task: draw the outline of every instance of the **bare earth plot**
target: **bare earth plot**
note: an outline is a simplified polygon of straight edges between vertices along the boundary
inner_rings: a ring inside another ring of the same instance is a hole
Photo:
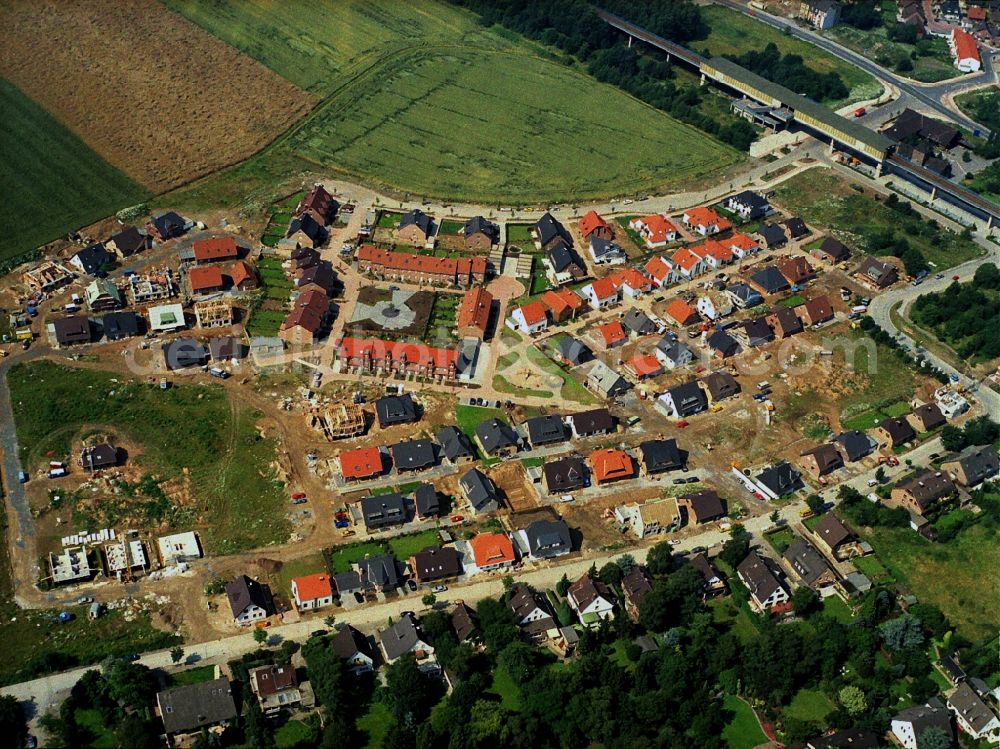
[[[249,157],[307,112],[314,102],[310,95],[153,0],[121,0],[112,4],[89,0],[70,3],[51,0],[18,0],[0,7],[0,72],[77,134],[102,157],[153,192],[167,189]]]

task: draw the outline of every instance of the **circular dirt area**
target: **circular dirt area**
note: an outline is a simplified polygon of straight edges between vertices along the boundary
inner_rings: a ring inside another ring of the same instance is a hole
[[[487,290],[499,301],[503,303],[520,296],[524,294],[526,289],[522,282],[506,276],[502,276],[495,279],[487,286]]]

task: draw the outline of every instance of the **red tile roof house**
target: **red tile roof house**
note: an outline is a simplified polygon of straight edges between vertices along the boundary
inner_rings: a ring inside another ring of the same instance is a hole
[[[778,269],[788,282],[793,285],[802,283],[816,276],[815,271],[804,256],[794,256],[786,258],[779,259],[777,263]]]
[[[625,363],[624,368],[627,373],[639,380],[658,376],[664,372],[663,366],[656,355],[650,354],[637,353]]]
[[[253,290],[257,288],[257,278],[254,270],[243,261],[237,261],[231,265],[228,271],[232,281],[233,288],[243,291]]]
[[[457,379],[458,352],[454,349],[446,349],[417,344],[370,339],[361,339],[346,337],[338,343],[336,351],[336,361],[344,368],[379,374],[388,373],[413,374],[429,378]]]
[[[224,282],[222,274],[219,268],[214,266],[191,268],[188,274],[188,280],[192,293],[197,294],[207,294],[222,291],[224,287]]]
[[[682,217],[684,224],[690,229],[703,236],[707,236],[718,233],[731,227],[730,222],[722,217],[709,207],[701,206],[685,211]]]
[[[795,308],[795,309],[805,325],[816,325],[829,320],[833,319],[834,315],[833,309],[826,295],[821,295],[806,302],[806,303]]]
[[[456,316],[456,323],[459,335],[464,338],[469,337],[484,338],[487,330],[493,303],[493,296],[484,287],[475,287],[464,295]]]
[[[584,305],[584,300],[570,289],[564,287],[546,291],[541,298],[542,302],[550,312],[553,322],[560,323],[570,319],[574,319],[579,311]]]
[[[308,346],[312,344],[325,324],[327,315],[329,311],[329,299],[323,292],[311,290],[300,294],[293,304],[292,310],[281,324],[277,336],[290,345]]]
[[[595,211],[591,210],[586,213],[580,220],[578,226],[580,232],[584,239],[588,239],[592,236],[596,236],[608,240],[613,239],[614,235],[613,230],[601,216]]]
[[[734,233],[728,239],[720,241],[727,243],[737,258],[741,259],[751,254],[755,253],[760,249],[759,244],[748,235],[743,233]]]
[[[339,466],[342,477],[346,480],[360,480],[369,479],[379,475],[384,471],[384,465],[381,450],[377,447],[366,447],[342,452],[338,457]]]
[[[308,211],[312,214],[314,219],[324,226],[328,225],[331,219],[339,206],[333,196],[320,184],[316,184],[298,204],[292,216],[299,216]]]
[[[618,321],[613,321],[601,325],[595,328],[593,338],[599,347],[606,350],[624,345],[628,340],[628,334],[623,327]]]
[[[678,272],[679,280],[683,280],[693,278],[707,271],[706,265],[701,255],[695,251],[697,248],[684,247],[676,251],[671,258],[671,263]]]
[[[622,296],[621,287],[616,284],[614,277],[606,277],[587,285],[580,290],[581,295],[586,298],[592,309],[597,310],[617,305],[621,302]]]
[[[651,278],[655,286],[658,288],[675,283],[679,280],[675,269],[672,263],[661,256],[655,256],[648,261],[645,266],[645,271]]]
[[[468,542],[473,554],[476,566],[481,571],[491,571],[512,566],[516,560],[511,537],[505,533],[487,533],[478,534]]]
[[[539,299],[514,310],[506,322],[507,327],[518,330],[527,335],[533,335],[546,329],[548,325],[547,308]]]
[[[234,238],[230,237],[220,237],[195,241],[192,246],[196,263],[200,264],[220,261],[238,259],[239,249]]]
[[[654,281],[641,272],[633,268],[628,268],[619,271],[609,276],[620,289],[625,296],[633,299],[641,297],[643,294],[651,292],[655,287]]]
[[[599,485],[621,480],[634,478],[636,474],[634,461],[627,452],[617,449],[603,449],[592,452],[587,459],[590,466],[595,483]]]
[[[291,582],[291,591],[297,609],[301,611],[316,609],[333,603],[333,592],[330,577],[323,572],[302,577],[294,578]]]
[[[677,228],[662,214],[653,214],[646,216],[633,218],[629,223],[629,227],[642,238],[649,249],[654,249],[662,247],[677,240],[678,234]]]
[[[976,41],[972,35],[960,28],[954,28],[949,39],[949,43],[955,60],[955,66],[963,72],[978,72],[981,68],[981,61]]]
[[[665,307],[665,314],[681,326],[688,326],[699,321],[699,317],[696,311],[688,304],[680,298],[675,298]]]
[[[357,252],[358,270],[388,280],[398,280],[421,284],[432,284],[455,285],[465,287],[484,282],[486,277],[487,261],[485,257],[441,258],[379,249],[371,245],[362,245]]]
[[[708,239],[702,244],[691,250],[701,256],[704,262],[708,268],[717,269],[723,266],[731,264],[735,260],[735,256],[732,250],[727,243]]]

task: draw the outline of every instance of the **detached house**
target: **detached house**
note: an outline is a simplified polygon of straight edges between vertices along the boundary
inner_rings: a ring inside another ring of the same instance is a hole
[[[699,321],[698,313],[686,302],[680,298],[673,298],[667,305],[665,309],[665,314],[679,325],[683,327],[686,327]]]
[[[890,721],[890,729],[894,737],[904,749],[919,749],[920,739],[929,728],[936,728],[945,734],[949,740],[954,741],[954,735],[949,712],[944,706],[919,705],[907,708],[896,714]]]
[[[990,444],[981,446],[969,446],[942,464],[942,470],[948,473],[961,485],[967,487],[977,486],[984,481],[992,478],[1000,472],[1000,460],[996,451]]]
[[[675,252],[671,257],[670,263],[677,273],[677,280],[682,281],[693,278],[707,272],[707,266],[702,255],[696,252],[694,248],[682,247]]]
[[[930,402],[915,408],[906,418],[915,431],[921,433],[926,433],[946,424],[947,421],[937,404]]]
[[[681,496],[678,500],[678,507],[681,512],[682,520],[685,524],[701,524],[725,518],[726,510],[725,504],[720,496],[715,491],[707,490]]]
[[[788,602],[790,598],[789,592],[779,579],[778,574],[766,560],[760,556],[756,550],[752,550],[737,569],[737,575],[741,582],[749,590],[752,605],[759,611],[766,611]]]
[[[675,418],[685,418],[706,410],[708,406],[705,394],[696,381],[691,381],[686,383],[672,387],[657,399],[657,404],[666,414]]]
[[[112,261],[112,257],[107,251],[102,243],[95,243],[84,248],[71,256],[69,263],[83,273],[88,275],[95,276],[102,272],[102,269]]]
[[[833,319],[834,315],[833,309],[826,295],[820,295],[797,307],[796,310],[806,325],[818,325]]]
[[[642,475],[647,477],[670,471],[677,470],[684,466],[685,461],[675,439],[646,440],[638,445]]]
[[[298,610],[311,610],[332,604],[334,595],[330,577],[323,572],[311,575],[295,578],[291,582],[291,590],[293,599]]]
[[[652,591],[652,583],[641,566],[636,565],[630,572],[622,577],[621,582],[625,610],[631,621],[638,622],[640,608],[643,600],[648,593]]]
[[[572,456],[545,463],[543,467],[543,484],[548,494],[563,494],[583,488],[589,485],[587,474],[586,465],[583,458]]]
[[[275,610],[271,593],[270,587],[244,575],[226,584],[225,592],[231,608],[234,623],[240,626],[246,626],[256,621],[260,621],[274,614]]]
[[[801,476],[788,462],[783,460],[762,471],[756,476],[755,483],[757,487],[765,496],[775,500],[785,495],[803,488]]]
[[[730,223],[721,217],[711,208],[703,206],[689,209],[683,213],[682,222],[691,230],[703,236],[707,236],[718,233],[730,227]]]
[[[791,285],[799,285],[815,277],[815,271],[804,256],[796,255],[791,257],[779,259],[777,265],[780,272]]]
[[[435,235],[436,227],[432,218],[419,209],[413,209],[402,216],[396,234],[398,240],[416,246],[423,246]]]
[[[584,239],[589,239],[594,236],[609,240],[613,239],[614,234],[612,229],[604,219],[594,210],[589,210],[580,220],[578,226],[580,232]]]
[[[452,426],[445,426],[437,433],[436,438],[441,447],[442,453],[449,462],[456,465],[468,463],[475,459],[475,449],[467,435],[456,427]]]
[[[837,436],[836,440],[840,446],[848,461],[853,462],[860,460],[871,453],[877,445],[869,436],[858,430],[854,430],[847,432],[843,432]]]
[[[968,683],[961,683],[947,699],[947,705],[955,715],[960,729],[974,739],[987,741],[994,744],[1000,740],[1000,721],[990,706],[986,704],[983,700]]]
[[[662,366],[668,369],[672,369],[689,364],[693,359],[693,354],[690,348],[685,344],[666,336],[657,343],[654,353],[656,358]]]
[[[567,601],[570,607],[577,615],[581,624],[588,627],[596,626],[601,620],[613,618],[614,612],[615,598],[609,587],[599,580],[593,580],[586,574],[573,583],[567,591]]]
[[[617,372],[602,361],[595,361],[588,374],[585,383],[590,390],[604,398],[612,398],[627,391],[630,386],[629,382]]]
[[[654,249],[662,247],[677,240],[678,234],[677,228],[662,214],[652,214],[646,216],[633,218],[628,226],[642,238],[649,249]]]
[[[384,396],[375,401],[375,412],[380,428],[385,428],[399,424],[415,422],[419,419],[417,406],[409,392],[402,395]]]
[[[147,248],[149,243],[147,236],[134,227],[128,227],[114,234],[111,237],[105,244],[107,250],[114,253],[120,259],[124,259]]]
[[[569,246],[573,245],[572,237],[562,224],[555,219],[550,213],[546,212],[529,231],[538,250],[547,250],[554,244],[560,241]]]
[[[534,559],[549,559],[570,553],[572,549],[572,543],[569,529],[565,522],[561,520],[536,520],[518,532],[519,543],[527,554]]]
[[[789,289],[789,283],[777,267],[772,266],[766,266],[756,272],[748,278],[748,283],[762,294],[773,295]]]
[[[954,493],[956,489],[951,479],[941,472],[925,471],[906,481],[898,483],[891,491],[891,498],[915,515],[922,516],[936,502]]]
[[[843,458],[835,446],[830,443],[825,443],[801,453],[801,462],[813,478],[818,479],[844,466]]]
[[[758,251],[759,247],[758,243],[748,235],[740,232],[734,232],[728,239],[720,241],[726,242],[737,258],[742,259]]]
[[[854,276],[871,287],[882,289],[892,285],[898,280],[898,271],[894,265],[882,262],[872,257],[866,257],[854,272]]]
[[[773,330],[776,337],[780,339],[787,338],[799,333],[804,329],[799,318],[793,310],[787,307],[778,307],[765,318],[766,322]]]
[[[765,216],[770,210],[769,202],[764,196],[749,190],[745,190],[726,199],[723,204],[725,208],[738,214],[745,220],[754,220]]]
[[[495,484],[484,474],[477,469],[472,469],[461,477],[459,486],[475,514],[479,515],[494,512],[499,508],[499,500]]]
[[[732,375],[725,371],[720,370],[711,373],[701,378],[700,382],[704,385],[710,397],[711,402],[715,403],[737,395],[741,392],[741,388],[739,384]]]
[[[550,444],[560,443],[566,441],[568,437],[566,427],[561,417],[553,415],[530,418],[524,424],[529,444],[533,448]]]
[[[661,256],[654,256],[645,264],[644,269],[651,279],[655,288],[660,288],[675,283],[679,280],[672,263]]]
[[[429,547],[412,555],[409,560],[409,565],[411,573],[418,583],[425,583],[458,577],[464,572],[458,552],[455,548],[447,546],[445,547]]]
[[[656,534],[668,532],[679,527],[681,520],[677,501],[673,498],[667,498],[642,502],[631,502],[616,507],[614,511],[615,518],[622,524],[630,528],[637,538],[642,539]]]
[[[837,560],[845,559],[852,555],[851,549],[854,545],[854,534],[840,520],[833,512],[826,512],[811,529],[819,546],[825,549]]]
[[[824,239],[819,247],[812,251],[813,256],[826,261],[834,263],[838,263],[843,262],[849,259],[851,254],[849,248],[838,240],[829,236]]]
[[[572,430],[573,436],[577,438],[582,438],[612,433],[616,432],[616,424],[614,416],[605,408],[599,408],[568,415],[567,420]]]
[[[543,261],[546,269],[546,276],[554,286],[559,286],[577,281],[587,276],[587,270],[582,260],[572,247],[560,242],[555,244],[547,251]]]
[[[620,322],[616,321],[612,321],[599,325],[594,329],[593,339],[600,349],[607,350],[624,345],[628,340],[628,335]]]
[[[707,337],[706,342],[707,347],[712,351],[715,356],[724,359],[734,356],[741,351],[741,347],[738,341],[724,331],[717,330]]]
[[[599,310],[619,304],[623,298],[621,288],[612,277],[606,277],[593,282],[582,288],[579,293],[589,304],[592,309]]]
[[[192,224],[186,221],[174,211],[166,211],[152,215],[150,221],[147,225],[147,234],[157,240],[162,242],[172,238],[180,236],[185,233]]]
[[[238,258],[239,250],[234,237],[218,237],[195,241],[192,245],[196,264],[204,264],[227,260],[234,260]]]
[[[658,331],[658,326],[650,317],[640,310],[633,307],[625,314],[621,321],[621,325],[635,335],[640,337],[654,334]]]
[[[888,448],[893,449],[913,440],[916,438],[916,434],[912,426],[906,418],[887,418],[881,422],[874,430],[877,437],[886,444]]]
[[[559,323],[576,318],[577,313],[583,308],[584,300],[570,289],[559,288],[546,291],[541,298],[542,302],[550,312],[553,322]]]
[[[227,678],[221,677],[210,681],[176,687],[158,692],[156,696],[156,712],[163,722],[164,734],[171,745],[178,738],[198,734],[204,730],[224,727],[237,720],[238,715],[231,685]]]
[[[599,485],[635,477],[635,466],[632,458],[625,450],[607,448],[595,451],[590,454],[587,460],[590,466],[595,483]]]
[[[371,478],[380,474],[385,470],[382,453],[378,447],[366,447],[342,452],[338,457],[339,466],[342,477],[346,480],[361,480]]]
[[[516,560],[512,541],[506,533],[487,533],[478,534],[469,541],[469,547],[471,548],[476,566],[482,572],[492,571],[511,567]]]
[[[521,629],[522,633],[531,641],[538,642],[544,639],[547,631],[556,626],[554,614],[546,597],[522,583],[516,583],[512,589],[508,604],[514,615],[515,621]]]
[[[329,642],[331,650],[340,658],[346,662],[349,668],[354,675],[371,672],[374,667],[375,653],[367,637],[352,626],[348,625],[339,629],[337,633]]]
[[[616,243],[610,240],[596,235],[591,235],[589,242],[589,254],[595,265],[619,265],[624,264],[627,260],[627,256],[624,250]]]
[[[762,223],[756,233],[759,238],[762,245],[768,250],[773,250],[781,248],[787,244],[787,237],[783,229],[778,224]]]
[[[499,227],[481,216],[476,216],[466,221],[463,228],[463,238],[466,249],[487,252],[499,241]]]
[[[823,557],[810,543],[800,536],[795,536],[782,556],[785,561],[803,584],[818,592],[835,584],[838,579],[836,573],[832,570]]]
[[[408,521],[409,515],[406,501],[400,493],[387,493],[382,495],[363,497],[359,503],[366,529],[370,532],[377,532],[388,528],[401,526]]]
[[[412,615],[402,615],[396,622],[383,630],[377,630],[376,636],[386,663],[393,663],[405,655],[413,653],[418,664],[433,657],[434,649],[429,643],[425,641]]]
[[[507,322],[507,326],[512,329],[517,329],[525,335],[533,335],[546,329],[548,325],[548,319],[545,306],[539,299],[514,310]]]
[[[727,287],[726,293],[735,306],[741,309],[746,309],[763,303],[763,298],[760,293],[746,284],[738,282]]]
[[[475,429],[476,441],[485,454],[492,457],[497,457],[516,453],[520,446],[520,438],[514,430],[505,422],[498,419],[492,419],[481,422]]]
[[[561,338],[556,345],[554,353],[556,359],[570,366],[577,366],[593,359],[593,352],[587,345],[582,342],[568,335]]]

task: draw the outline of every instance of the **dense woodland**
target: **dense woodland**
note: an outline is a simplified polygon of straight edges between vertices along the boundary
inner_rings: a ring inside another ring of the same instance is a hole
[[[1000,328],[1000,271],[995,264],[985,263],[978,268],[972,281],[965,284],[953,283],[942,292],[921,295],[913,305],[911,315],[916,323],[926,328],[954,348],[962,358],[984,360],[1000,357],[1000,336],[997,332]]]

